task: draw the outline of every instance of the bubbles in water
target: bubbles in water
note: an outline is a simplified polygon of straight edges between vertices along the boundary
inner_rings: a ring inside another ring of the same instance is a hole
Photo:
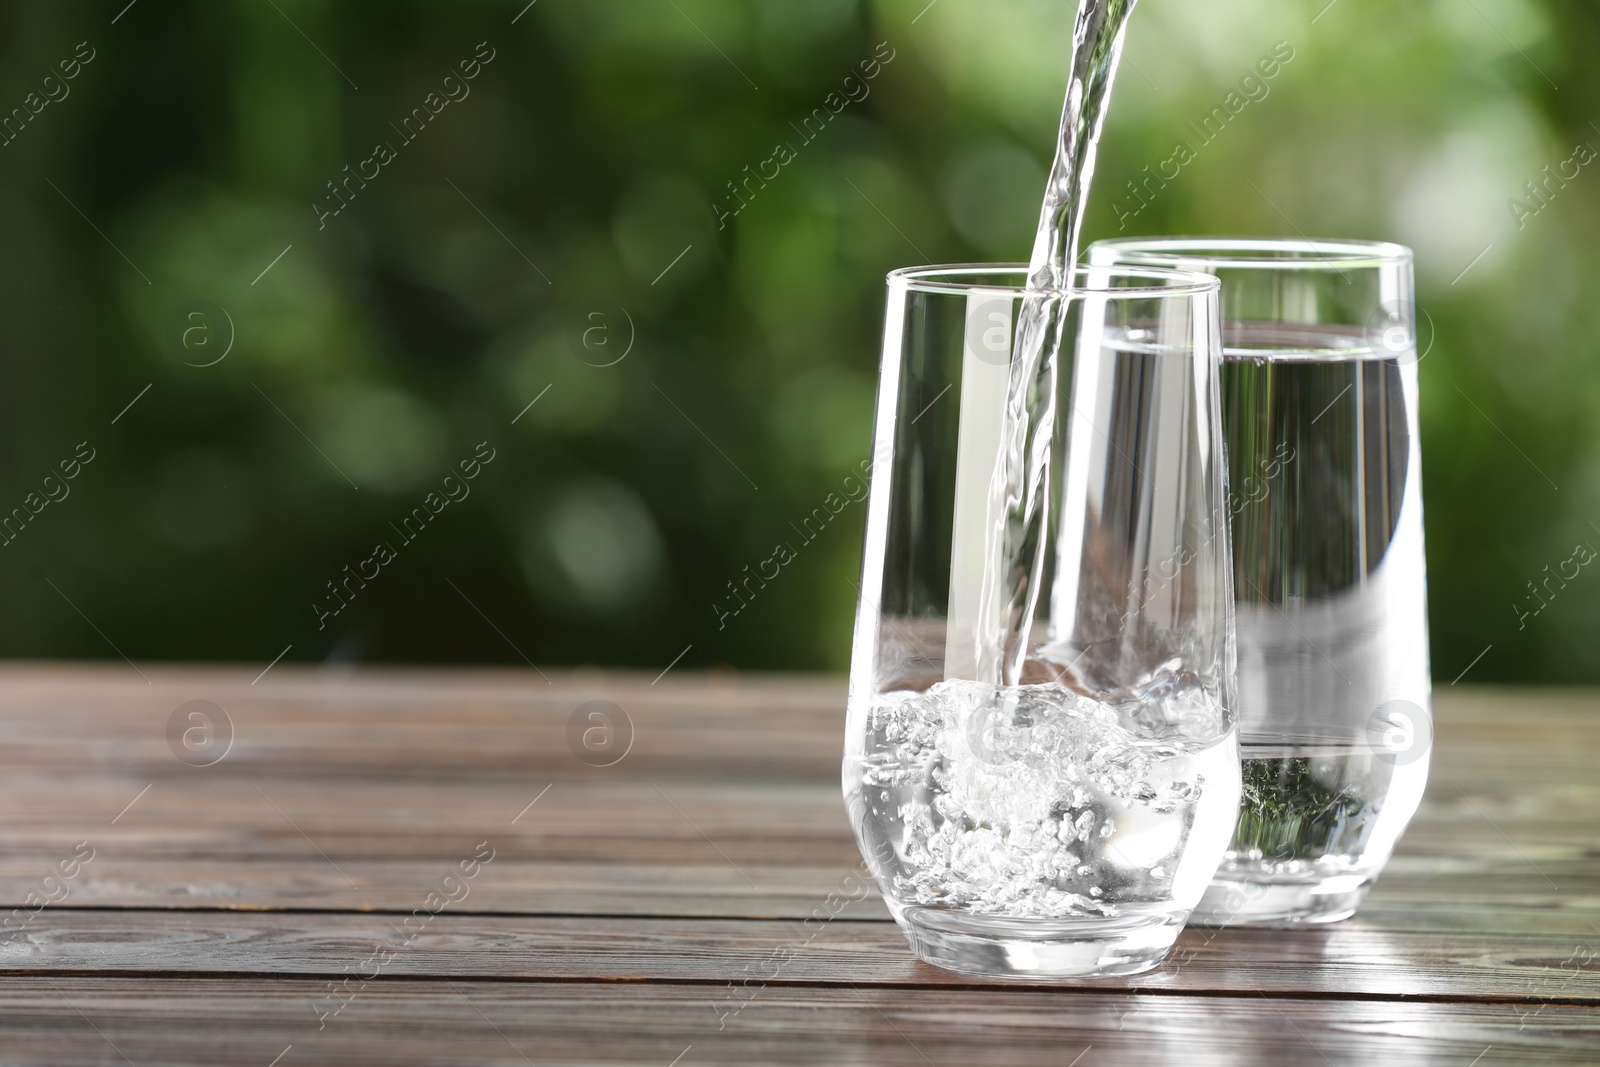
[[[1205,782],[1205,756],[1228,734],[1227,715],[1202,692],[1182,694],[1184,731],[1165,730],[1159,741],[1127,726],[1166,720],[1162,713],[1101,702],[1057,684],[1001,688],[973,681],[948,680],[926,691],[882,694],[869,712],[869,743],[858,773],[875,795],[892,794],[890,802],[874,805],[862,830],[868,842],[884,841],[894,855],[892,892],[906,902],[952,906],[999,916],[1112,915],[1123,902],[1164,898],[1194,823]],[[1232,809],[1219,814],[1231,824]]]

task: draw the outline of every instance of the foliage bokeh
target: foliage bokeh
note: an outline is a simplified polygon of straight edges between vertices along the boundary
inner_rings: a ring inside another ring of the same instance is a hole
[[[95,57],[0,150],[0,510],[24,504],[85,440],[96,457],[0,551],[5,655],[239,660],[355,660],[664,666],[690,645],[682,665],[836,669],[846,664],[863,514],[854,503],[735,616],[730,588],[867,455],[884,272],[896,265],[1025,257],[1059,107],[1073,4],[1058,0],[514,0],[248,0],[69,2],[0,10],[0,108],[20,107],[83,41]],[[1586,165],[1533,201],[1524,186],[1600,140],[1600,14],[1579,0],[1312,0],[1146,0],[1135,13],[1085,238],[1142,233],[1311,234],[1400,240],[1417,248],[1421,300],[1437,336],[1420,368],[1435,675],[1446,683],[1486,649],[1470,680],[1600,682],[1600,575],[1547,583],[1578,542],[1600,545],[1600,302],[1600,167]],[[1281,41],[1295,57],[1134,216],[1128,183],[1143,177]],[[496,459],[411,542],[389,532],[485,440]],[[483,41],[495,57],[409,141],[398,127]],[[381,141],[396,154],[323,225],[332,190]],[[330,591],[384,540],[398,555],[329,615]],[[212,367],[183,333],[234,346]],[[893,54],[867,82],[861,64]]]

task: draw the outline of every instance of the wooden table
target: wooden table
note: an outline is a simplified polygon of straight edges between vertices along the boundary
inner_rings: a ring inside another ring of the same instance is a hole
[[[589,673],[298,670],[279,665],[254,684],[252,669],[16,665],[0,668],[4,827],[0,888],[12,910],[0,948],[0,1064],[540,1064],[1011,1064],[1600,1063],[1600,694],[1451,689],[1439,692],[1436,761],[1422,810],[1360,918],[1313,932],[1186,930],[1167,968],[1141,977],[1054,987],[1001,986],[945,973],[916,962],[875,894],[865,894],[838,787],[844,687],[837,679]]]

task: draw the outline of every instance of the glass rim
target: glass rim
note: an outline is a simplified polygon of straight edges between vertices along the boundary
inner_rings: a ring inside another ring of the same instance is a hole
[[[1132,265],[1184,269],[1202,265],[1217,269],[1316,270],[1340,271],[1353,268],[1368,268],[1408,264],[1415,258],[1411,248],[1391,242],[1346,239],[1200,236],[1160,236],[1140,238],[1114,238],[1094,242],[1088,250],[1092,258],[1095,249],[1112,250],[1118,258],[1115,263],[1095,265]]]
[[[1220,291],[1220,279],[1207,273],[1172,268],[1117,264],[1106,265],[1082,264],[1073,268],[1074,277],[1092,272],[1107,272],[1116,277],[1148,280],[1159,284],[1110,287],[1094,286],[1073,286],[1042,291],[1076,297],[1090,295],[1113,298],[1142,298],[1168,296],[1191,296]],[[901,285],[911,291],[954,294],[977,292],[996,292],[1023,296],[1032,291],[1027,286],[977,281],[986,275],[1019,274],[1025,279],[1031,267],[1023,263],[962,263],[903,267],[889,272],[885,278],[890,286]]]

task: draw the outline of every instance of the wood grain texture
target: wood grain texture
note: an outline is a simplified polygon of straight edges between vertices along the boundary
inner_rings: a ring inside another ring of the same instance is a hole
[[[316,1007],[328,984],[297,979],[250,980],[85,978],[72,983],[25,977],[0,984],[0,1032],[6,1063],[17,1067],[121,1064],[208,1065],[293,1065],[554,1064],[593,1063],[672,1067],[712,1064],[846,1064],[915,1067],[1003,1064],[1007,1067],[1120,1067],[1127,1064],[1258,1065],[1445,1064],[1480,1067],[1592,1064],[1600,1039],[1600,1012],[1561,1006],[1532,1009],[1506,1004],[1419,1004],[1410,1002],[974,989],[772,988],[741,1006],[716,997],[709,988],[661,983],[524,983],[407,979],[374,983],[352,994],[343,1012],[324,1020]]]
[[[874,894],[820,923],[824,901],[861,877],[838,786],[845,690],[837,679],[580,673],[343,670],[238,668],[0,666],[0,913],[13,917],[0,951],[0,1063],[259,1063],[323,1063],[602,1062],[690,1063],[1071,1063],[1191,1063],[1575,1063],[1600,1061],[1600,694],[1447,689],[1438,696],[1435,758],[1425,803],[1361,916],[1333,927],[1299,932],[1187,930],[1161,972],[1051,990],[992,986],[918,964]],[[232,722],[233,746],[214,767],[185,766],[168,746],[168,717],[187,700],[214,701]],[[632,725],[632,747],[613,767],[585,765],[569,740],[569,719],[588,700],[612,701]],[[494,851],[459,899],[408,940],[401,925],[454,866],[486,846]],[[317,1020],[337,988],[361,991],[321,1032]],[[369,982],[355,978],[385,946],[396,951]],[[94,856],[63,878],[61,864],[88,848]]]
[[[917,962],[893,923],[855,919],[848,905],[828,921],[725,920],[696,918],[520,917],[441,914],[405,929],[402,915],[330,913],[181,913],[137,910],[48,912],[0,951],[0,974],[135,974],[148,971],[217,976],[298,975],[337,979],[348,974],[473,979],[706,982],[741,989],[772,985],[982,986],[987,984]],[[1137,977],[1077,982],[1081,989],[1186,992],[1501,1001],[1521,999],[1600,1006],[1600,968],[1574,957],[1574,940],[1560,934],[1477,934],[1469,938],[1381,930],[1361,919],[1292,936],[1270,930],[1185,930],[1163,968]]]

